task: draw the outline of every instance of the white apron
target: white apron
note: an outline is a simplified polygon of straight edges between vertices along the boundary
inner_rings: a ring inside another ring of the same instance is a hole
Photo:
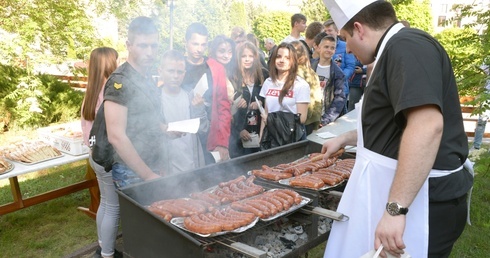
[[[381,155],[364,148],[362,126],[362,108],[363,98],[355,105],[358,110],[357,136],[358,134],[356,160],[354,167],[339,204],[337,211],[346,215],[351,219],[345,222],[334,221],[325,252],[324,258],[358,258],[374,248],[375,230],[385,210],[391,185],[394,178],[397,165],[397,160]],[[416,196],[409,208],[409,212],[406,216],[406,226],[403,238],[406,247],[405,252],[414,257],[427,257],[428,245],[428,178]],[[444,176],[461,169],[461,167],[452,171],[431,170],[429,177],[435,177]],[[386,36],[379,52],[382,53],[385,44],[400,28],[397,23]]]

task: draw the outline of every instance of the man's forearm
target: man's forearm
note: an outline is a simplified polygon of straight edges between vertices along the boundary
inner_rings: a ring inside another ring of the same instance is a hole
[[[428,109],[418,110],[410,114],[401,140],[396,174],[390,192],[389,201],[398,201],[403,207],[408,207],[412,202],[427,178],[434,164],[441,140],[443,124],[442,115],[438,108],[433,107]]]

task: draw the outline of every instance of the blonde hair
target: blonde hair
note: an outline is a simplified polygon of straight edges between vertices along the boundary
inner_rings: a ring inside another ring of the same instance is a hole
[[[93,121],[95,118],[95,111],[99,95],[104,86],[104,82],[112,73],[117,67],[117,62],[118,54],[116,50],[112,48],[106,47],[95,48],[91,53],[88,68],[88,79],[86,91],[82,106],[82,116],[85,120],[89,121]]]
[[[299,41],[294,41],[290,43],[295,47],[298,61],[298,76],[302,77],[310,86],[310,104],[308,105],[307,122],[311,120],[316,120],[319,121],[321,114],[321,107],[322,95],[315,94],[320,90],[320,81],[318,76],[316,72],[312,69],[309,57],[308,52],[304,44]],[[317,122],[313,121],[311,122]],[[304,124],[310,124],[306,123]]]

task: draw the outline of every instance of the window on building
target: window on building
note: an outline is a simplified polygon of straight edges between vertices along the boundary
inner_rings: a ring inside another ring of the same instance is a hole
[[[448,4],[441,4],[441,7],[440,12],[444,14],[448,12]]]
[[[437,22],[438,27],[445,27],[446,21],[446,16],[439,16],[438,19],[438,24]]]

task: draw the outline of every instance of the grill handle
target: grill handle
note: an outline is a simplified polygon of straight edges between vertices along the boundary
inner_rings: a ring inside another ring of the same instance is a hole
[[[301,211],[308,213],[314,214],[325,217],[330,218],[337,221],[348,221],[349,219],[349,217],[341,213],[334,211],[322,208],[321,207],[305,206],[306,208],[301,208]],[[308,208],[312,208],[310,209],[306,209]]]
[[[265,258],[267,257],[267,253],[262,250],[256,248],[240,242],[234,242],[230,244],[227,244],[223,242],[219,241],[217,241],[217,242],[234,250],[255,258]]]

